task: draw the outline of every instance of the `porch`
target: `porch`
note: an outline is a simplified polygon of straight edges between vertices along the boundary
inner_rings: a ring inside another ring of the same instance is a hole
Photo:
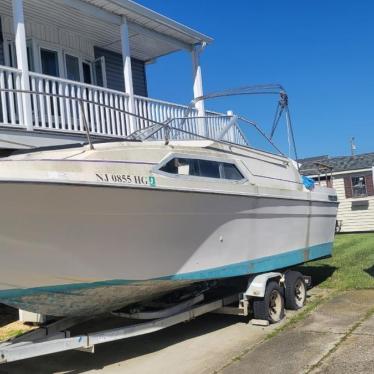
[[[198,101],[195,107],[190,110],[185,106],[147,97],[146,64],[172,52],[187,50],[191,55],[193,70],[193,98],[203,96],[200,54],[204,47],[212,39],[137,4],[123,0],[10,0],[0,0],[2,46],[0,56],[0,134],[9,136],[12,130],[21,130],[24,137],[32,133],[34,147],[44,143],[46,134],[51,138],[51,145],[60,141],[69,143],[72,135],[84,136],[87,127],[92,135],[100,137],[123,138],[137,130],[174,118],[191,117],[183,130],[208,137],[217,138],[232,121],[233,114],[223,115],[205,110],[204,101]],[[226,140],[244,145],[245,141],[238,127],[232,126],[225,134]],[[1,148],[26,148],[31,144],[24,144],[14,141],[5,142],[0,138]],[[188,138],[188,134],[184,133],[182,138]],[[203,122],[196,117],[204,117]]]

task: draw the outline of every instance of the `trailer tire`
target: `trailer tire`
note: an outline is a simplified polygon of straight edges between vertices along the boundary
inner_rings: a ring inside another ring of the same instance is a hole
[[[271,324],[276,323],[282,320],[284,316],[284,300],[283,293],[282,289],[278,283],[274,281],[269,281],[266,287],[265,294],[263,298],[255,298],[253,301],[253,313],[255,319],[266,320],[270,322]]]
[[[306,293],[307,288],[303,276],[300,272],[290,271],[285,274],[285,303],[286,309],[291,310],[296,310],[301,309],[305,305],[306,299]]]

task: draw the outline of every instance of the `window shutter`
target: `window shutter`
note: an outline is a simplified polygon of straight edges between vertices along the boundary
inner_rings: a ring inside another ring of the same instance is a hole
[[[345,178],[344,176],[344,180],[345,194],[346,198],[351,198],[352,196],[352,181],[350,176],[346,176]]]
[[[366,176],[365,177],[365,182],[367,191],[367,195],[369,196],[373,196],[374,194],[373,177],[373,175],[371,174]]]

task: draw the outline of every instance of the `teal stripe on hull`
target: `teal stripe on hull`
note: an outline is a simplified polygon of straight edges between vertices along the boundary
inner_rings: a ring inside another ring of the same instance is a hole
[[[27,289],[13,289],[0,291],[0,300],[12,299],[36,294],[53,293],[69,294],[78,291],[100,287],[117,286],[155,281],[169,280],[182,281],[194,281],[223,278],[266,272],[288,267],[331,255],[333,242],[330,242],[310,247],[309,249],[302,249],[290,251],[280,254],[229,265],[220,267],[187,273],[178,274],[147,280],[114,280],[95,282],[39,287]]]
[[[291,251],[276,255],[261,258],[211,269],[187,273],[178,274],[162,278],[160,279],[177,280],[183,280],[214,279],[266,272],[284,268],[331,255],[333,243],[331,242],[310,247],[309,249],[302,249]]]

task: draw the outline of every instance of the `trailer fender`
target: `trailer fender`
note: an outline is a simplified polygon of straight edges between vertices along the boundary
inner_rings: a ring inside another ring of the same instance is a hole
[[[266,286],[269,279],[273,279],[277,278],[280,280],[284,279],[283,278],[283,274],[278,272],[268,272],[270,273],[266,273],[260,274],[250,278],[248,284],[247,290],[245,291],[244,296],[248,298],[251,297],[264,297],[265,293]]]

